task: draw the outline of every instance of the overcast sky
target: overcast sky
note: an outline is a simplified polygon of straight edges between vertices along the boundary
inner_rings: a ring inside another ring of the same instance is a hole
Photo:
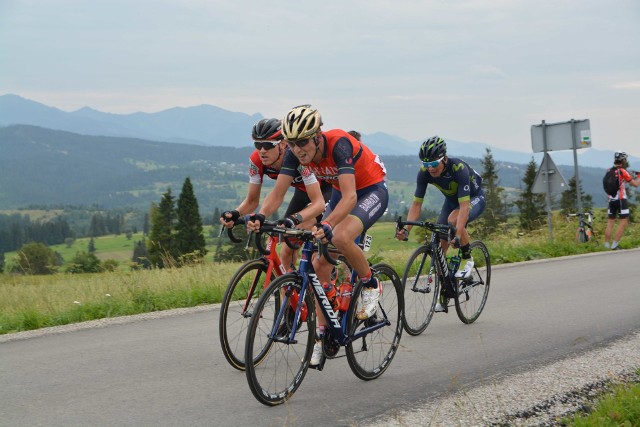
[[[292,106],[308,102],[319,108],[327,128],[357,129],[365,134],[383,131],[410,140],[421,140],[435,134],[466,142],[481,141],[496,147],[531,152],[530,126],[545,120],[549,123],[590,118],[593,146],[600,149],[623,150],[640,157],[640,0],[466,0],[324,0],[320,1],[290,0],[107,0],[0,0],[0,94],[13,93],[69,112],[85,106],[112,113],[154,112],[177,106],[214,105],[224,109],[279,118]]]

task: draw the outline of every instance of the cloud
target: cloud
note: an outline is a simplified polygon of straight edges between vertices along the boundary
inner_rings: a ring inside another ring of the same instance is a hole
[[[469,72],[473,77],[488,78],[500,78],[500,79],[509,77],[504,71],[499,68],[492,65],[472,65],[469,70]]]
[[[633,81],[629,82],[625,82],[617,83],[612,85],[612,88],[617,89],[622,89],[626,90],[629,89],[634,90],[640,89],[640,81]]]

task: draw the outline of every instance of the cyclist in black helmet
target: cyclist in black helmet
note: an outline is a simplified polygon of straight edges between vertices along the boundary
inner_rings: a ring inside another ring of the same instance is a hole
[[[259,204],[262,185],[264,175],[275,180],[279,177],[282,164],[287,150],[287,145],[282,143],[281,121],[277,119],[262,119],[253,126],[252,133],[255,149],[252,153],[249,160],[249,187],[247,195],[240,205],[233,210],[223,212],[219,221],[228,228],[233,227],[238,218],[254,213]],[[312,173],[305,169],[301,169],[291,178],[285,186],[276,186],[270,195],[278,191],[285,193],[291,185],[295,190],[285,215],[291,226],[312,226],[316,221],[317,211],[323,212],[326,201],[323,195],[323,186],[328,201],[332,187],[327,183],[320,183]],[[284,265],[289,267],[294,261],[294,252],[288,246],[284,245],[281,251],[281,258]],[[279,203],[272,212],[254,214],[261,222],[279,208]]]
[[[445,140],[437,136],[433,136],[422,143],[419,152],[419,157],[422,164],[417,176],[417,185],[414,195],[414,199],[407,216],[407,221],[417,221],[420,215],[424,198],[428,184],[432,184],[443,193],[445,199],[437,222],[441,224],[451,224],[456,227],[456,240],[460,246],[465,265],[456,273],[456,277],[464,278],[469,276],[474,265],[470,252],[469,236],[465,226],[480,216],[484,210],[486,205],[485,195],[482,189],[482,177],[465,162],[457,158],[448,157],[446,144]],[[407,226],[397,232],[396,238],[400,240],[407,240],[412,226]],[[448,248],[446,240],[440,240],[445,254]],[[444,307],[438,302],[435,311],[445,311]]]

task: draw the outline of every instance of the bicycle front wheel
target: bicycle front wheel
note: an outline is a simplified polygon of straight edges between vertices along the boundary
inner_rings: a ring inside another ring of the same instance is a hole
[[[586,232],[585,228],[582,228],[582,227],[578,229],[578,238],[581,243],[585,243],[588,242],[589,239]]]
[[[435,262],[432,256],[432,252],[428,246],[422,245],[416,249],[410,257],[408,261],[403,274],[402,283],[404,299],[404,312],[403,321],[404,329],[411,335],[419,335],[427,328],[433,316],[438,294],[439,282],[438,275],[435,270]]]
[[[291,397],[300,385],[307,371],[315,342],[315,312],[313,296],[310,291],[306,292],[304,302],[297,300],[303,280],[295,274],[286,274],[273,281],[257,302],[248,329],[245,351],[246,373],[249,386],[256,399],[264,405],[273,406],[283,403]],[[295,312],[298,304],[303,304],[304,310],[295,326],[296,332],[292,341],[291,335],[294,325]],[[265,348],[269,351],[263,354]]]
[[[372,267],[375,277],[381,282],[383,291],[381,295],[376,313],[366,320],[360,320],[356,318],[359,297],[363,288],[361,282],[354,290],[348,313],[348,320],[347,329],[351,340],[357,334],[370,327],[383,322],[385,325],[355,340],[350,341],[346,347],[347,360],[351,369],[356,376],[363,380],[372,380],[379,377],[389,366],[398,349],[403,329],[402,323],[404,302],[402,295],[402,282],[393,268],[386,264],[377,264]]]
[[[231,366],[239,370],[245,370],[244,354],[247,329],[256,303],[263,290],[265,282],[267,267],[266,261],[262,259],[255,259],[247,262],[238,269],[232,278],[225,292],[220,309],[219,328],[219,335],[223,354]]]
[[[491,272],[491,266],[489,253],[485,244],[480,241],[475,241],[470,244],[471,255],[474,261],[474,266],[471,276],[465,279],[458,279],[456,284],[455,301],[456,311],[460,320],[464,323],[469,324],[474,322],[480,315],[487,301],[490,286]]]

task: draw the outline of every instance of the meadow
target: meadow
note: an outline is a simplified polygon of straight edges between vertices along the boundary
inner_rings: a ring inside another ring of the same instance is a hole
[[[217,263],[212,261],[213,239],[206,237],[210,252],[202,263],[180,268],[141,270],[130,270],[129,265],[134,243],[143,237],[138,234],[129,239],[124,235],[95,238],[96,255],[101,259],[114,259],[120,262],[119,268],[113,272],[82,274],[57,273],[52,275],[30,276],[5,273],[0,275],[0,334],[4,334],[109,317],[113,317],[176,308],[190,307],[220,302],[229,280],[240,264],[231,262]],[[597,240],[584,244],[575,241],[576,219],[568,220],[557,212],[553,219],[553,240],[550,241],[547,226],[527,234],[518,231],[516,224],[505,224],[504,229],[484,240],[490,251],[493,265],[606,250],[601,244],[606,223],[604,210],[598,210],[594,222]],[[420,244],[418,233],[413,233],[409,242],[398,242],[394,237],[395,223],[383,222],[376,225],[369,231],[373,238],[372,248],[368,255],[372,262],[383,260],[391,265],[401,274],[408,256]],[[78,239],[69,247],[62,245],[52,246],[68,260],[78,251],[87,251],[88,239]],[[622,248],[640,247],[640,226],[630,223],[622,242]],[[14,254],[9,253],[5,255],[9,265]],[[210,236],[207,228],[205,235]]]

